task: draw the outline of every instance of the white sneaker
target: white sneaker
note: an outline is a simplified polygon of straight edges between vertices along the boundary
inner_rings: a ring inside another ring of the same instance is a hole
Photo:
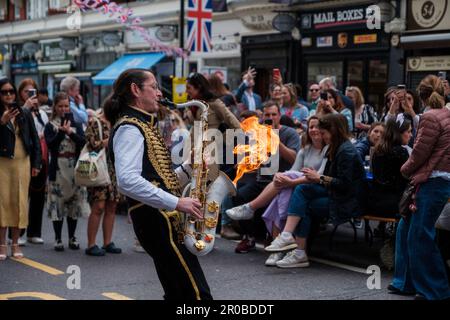
[[[265,262],[265,265],[268,266],[276,266],[276,262],[282,260],[285,255],[285,253],[283,252],[275,252],[277,253],[272,253]]]
[[[133,250],[136,252],[141,253],[145,253],[145,251],[143,247],[139,244],[136,243],[134,246]]]
[[[43,244],[44,242],[44,240],[42,238],[38,237],[29,237],[27,238],[28,242],[35,244]]]
[[[251,209],[249,204],[245,204],[226,210],[226,213],[231,219],[236,220],[247,220],[252,219],[254,215],[254,211]]]
[[[25,246],[27,241],[25,239],[19,238],[18,241],[19,246]]]
[[[295,250],[292,251],[287,253],[285,257],[277,262],[276,261],[276,266],[280,268],[293,268],[298,267],[300,268],[305,267],[309,267],[309,261],[307,255],[305,254],[301,257],[300,257],[295,254]]]
[[[272,241],[271,245],[267,246],[264,251],[272,252],[276,252],[287,251],[292,250],[297,248],[297,244],[295,240],[292,236],[287,240],[283,239],[281,235],[279,235]]]

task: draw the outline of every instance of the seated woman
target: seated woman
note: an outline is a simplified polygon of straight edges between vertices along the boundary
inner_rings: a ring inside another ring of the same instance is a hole
[[[403,141],[401,132],[411,132],[412,126],[410,120],[405,120],[401,123],[390,119],[386,124],[386,129],[379,144],[375,147],[372,159],[372,166],[373,178],[369,192],[365,210],[366,214],[387,217],[395,217],[398,213],[398,204],[408,181],[401,175],[400,170],[401,166],[409,159],[408,151],[402,145]],[[410,139],[405,135],[405,139]]]
[[[332,223],[339,224],[359,214],[359,193],[365,174],[363,165],[355,148],[349,139],[350,134],[346,118],[339,114],[329,114],[322,117],[319,121],[319,128],[324,142],[329,146],[327,152],[327,163],[323,175],[311,168],[301,169],[310,184],[301,184],[296,187],[290,200],[288,211],[288,217],[283,231],[265,250],[269,252],[281,252],[295,249],[287,254],[282,260],[275,263],[280,268],[309,267],[309,262],[306,253],[306,242],[310,232],[311,222],[313,218],[329,218]]]
[[[378,144],[384,132],[385,127],[384,123],[374,122],[371,126],[368,132],[367,136],[360,139],[355,143],[355,147],[362,161],[364,162],[366,156],[370,156],[370,149]]]
[[[243,205],[227,210],[226,212],[228,216],[235,220],[249,219],[253,217],[254,212],[259,209],[269,205],[262,217],[265,222],[268,231],[275,238],[283,228],[287,217],[287,209],[293,188],[302,183],[306,183],[307,180],[300,171],[302,168],[312,168],[322,173],[326,162],[325,155],[327,148],[324,143],[318,127],[319,119],[315,116],[311,116],[307,123],[308,129],[306,133],[302,138],[302,148],[297,155],[295,162],[289,171],[281,173],[277,173],[271,183],[267,185],[260,195],[252,201]],[[283,254],[274,253],[270,256],[265,265],[274,266],[276,262],[282,258]]]

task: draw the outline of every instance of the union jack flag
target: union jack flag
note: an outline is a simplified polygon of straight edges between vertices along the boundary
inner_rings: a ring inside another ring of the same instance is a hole
[[[188,27],[188,42],[187,49],[193,52],[207,52],[211,51],[211,36],[212,14],[212,0],[188,0],[188,7],[187,13],[188,19],[187,18]]]

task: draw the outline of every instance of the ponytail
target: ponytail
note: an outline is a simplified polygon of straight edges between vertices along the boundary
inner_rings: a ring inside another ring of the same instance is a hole
[[[438,109],[442,108],[445,104],[445,100],[443,96],[437,92],[435,90],[431,95],[428,100],[428,106],[433,109]]]
[[[119,100],[115,94],[110,94],[105,100],[103,105],[103,109],[106,119],[110,122],[111,126],[114,126],[118,119],[119,119],[121,111],[121,105],[119,101]]]

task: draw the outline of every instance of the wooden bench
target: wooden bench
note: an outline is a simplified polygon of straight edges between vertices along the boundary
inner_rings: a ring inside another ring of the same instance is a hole
[[[375,221],[389,223],[394,223],[394,224],[398,223],[400,219],[398,218],[394,218],[382,217],[376,216],[367,215],[360,217],[365,220],[364,221],[365,231],[365,239],[367,243],[368,241],[370,246],[374,245],[373,244],[373,232],[370,226],[369,221]]]

